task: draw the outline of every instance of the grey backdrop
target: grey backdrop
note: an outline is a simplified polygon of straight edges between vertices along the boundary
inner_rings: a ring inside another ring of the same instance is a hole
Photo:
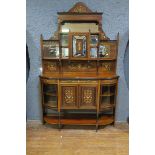
[[[40,88],[39,79],[40,70],[41,64],[40,39],[40,34],[44,34],[43,35],[45,39],[49,39],[57,29],[57,12],[63,11],[67,11],[79,0],[27,0],[27,18],[26,41],[28,48],[30,60],[30,70],[29,77],[27,83],[27,93],[26,95],[27,99],[27,103],[26,107],[27,111],[27,120],[41,120],[42,115],[41,114]],[[129,57],[128,42],[129,38],[128,33],[128,0],[80,0],[83,2],[93,11],[103,12],[103,29],[107,36],[111,39],[116,39],[117,32],[121,33],[120,34],[120,40],[118,54],[117,70],[117,74],[121,77],[119,79],[118,92],[116,112],[116,121],[122,122],[126,121],[129,114],[128,109],[129,105],[128,74],[128,55]]]

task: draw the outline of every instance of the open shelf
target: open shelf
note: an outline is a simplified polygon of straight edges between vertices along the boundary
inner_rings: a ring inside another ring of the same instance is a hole
[[[116,93],[108,92],[105,92],[99,96],[114,96],[115,94]]]
[[[42,105],[47,108],[57,108],[57,102],[53,102],[55,101],[51,102],[45,103]]]
[[[46,60],[59,60],[61,58],[57,57],[44,57],[41,59]]]
[[[115,104],[106,103],[104,103],[100,105],[101,110],[102,109],[106,109],[104,110],[109,109],[110,109],[116,106],[113,105]]]
[[[53,96],[58,96],[58,95],[53,93],[47,92],[42,92],[46,95]]]
[[[59,121],[59,117],[55,115],[51,116],[44,116],[44,121],[50,124],[57,124],[61,123],[59,124],[70,125],[96,125],[97,121],[96,120],[96,115],[84,114],[85,115],[72,114],[74,115],[70,115],[60,116],[60,120]],[[101,116],[98,120],[98,125],[103,125],[110,124],[114,122],[114,117],[111,115],[103,115],[105,116]]]

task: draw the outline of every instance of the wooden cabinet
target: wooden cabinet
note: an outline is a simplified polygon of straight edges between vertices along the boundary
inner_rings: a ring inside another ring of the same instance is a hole
[[[62,124],[96,125],[96,130],[99,125],[104,125],[114,123],[115,117],[116,98],[117,96],[118,75],[116,75],[116,68],[118,48],[118,42],[119,36],[118,34],[116,40],[111,40],[107,37],[102,28],[102,13],[92,11],[83,3],[79,2],[72,7],[68,12],[58,12],[58,29],[50,39],[46,40],[41,36],[40,40],[42,56],[42,73],[40,76],[42,101],[43,117],[43,123],[58,124],[60,128]]]

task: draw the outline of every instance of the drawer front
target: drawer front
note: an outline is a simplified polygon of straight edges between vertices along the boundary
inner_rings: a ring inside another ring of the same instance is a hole
[[[61,79],[60,84],[72,84],[70,83],[77,84],[96,84],[99,82],[96,80],[62,80]]]

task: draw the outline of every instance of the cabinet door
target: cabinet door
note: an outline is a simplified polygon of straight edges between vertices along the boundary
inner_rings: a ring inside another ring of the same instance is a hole
[[[62,97],[61,104],[62,102],[61,108],[64,109],[74,109],[78,108],[77,94],[78,86],[76,85],[62,85],[61,88],[61,99]]]
[[[95,85],[96,86],[86,85],[80,85],[79,88],[79,96],[80,100],[79,104],[79,108],[84,109],[96,109],[97,101],[97,86]]]

